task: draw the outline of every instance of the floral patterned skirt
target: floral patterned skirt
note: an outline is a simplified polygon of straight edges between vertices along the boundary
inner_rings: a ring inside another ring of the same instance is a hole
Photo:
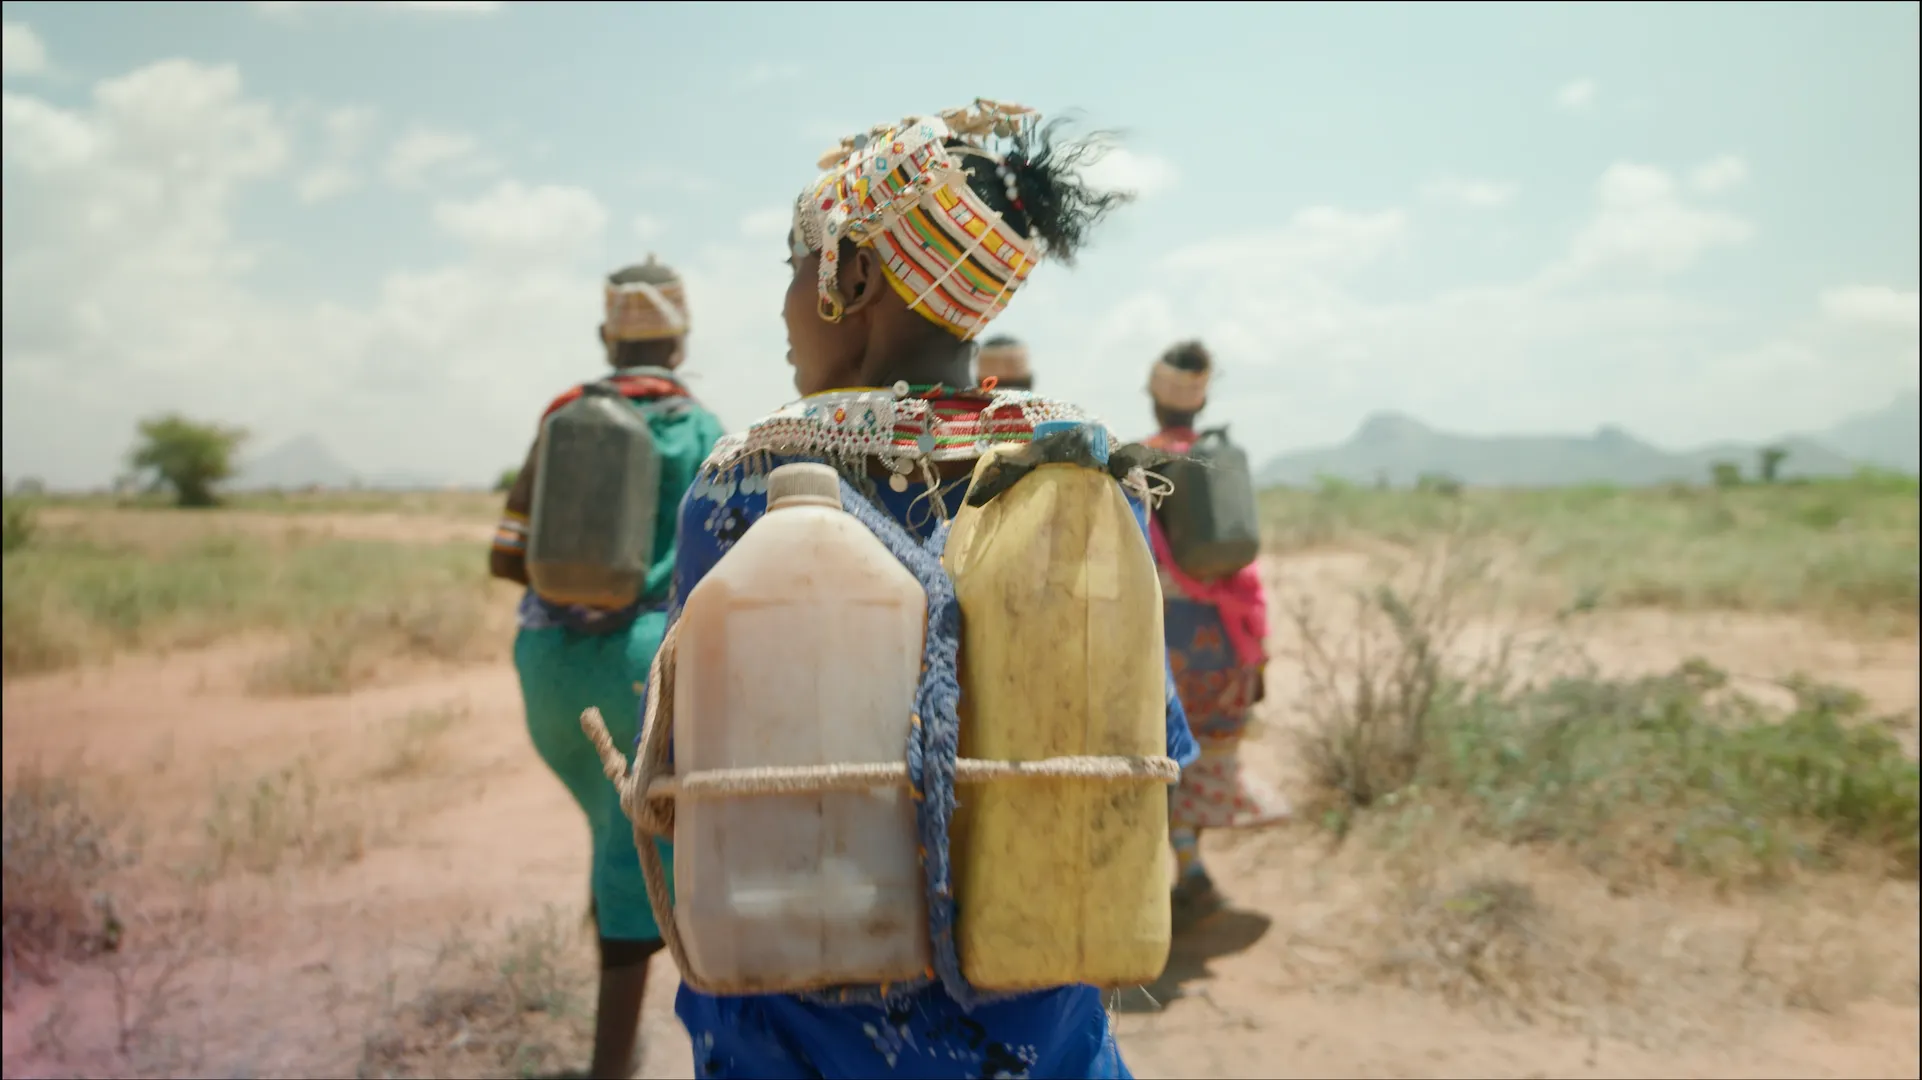
[[[1202,754],[1199,760],[1184,768],[1179,785],[1170,793],[1170,825],[1189,829],[1254,827],[1286,820],[1292,811],[1287,801],[1271,787],[1243,771],[1238,752],[1261,685],[1262,668],[1239,664],[1215,606],[1169,594],[1164,604],[1164,623],[1168,656],[1178,692]]]
[[[1286,798],[1260,779],[1245,772],[1237,752],[1239,740],[1225,742],[1203,739],[1201,759],[1183,769],[1180,782],[1170,794],[1170,825],[1175,828],[1197,829],[1248,828],[1279,823],[1291,817],[1292,809]]]

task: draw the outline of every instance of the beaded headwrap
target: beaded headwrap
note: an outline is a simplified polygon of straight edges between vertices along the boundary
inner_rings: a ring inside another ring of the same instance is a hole
[[[1182,412],[1199,412],[1205,405],[1211,372],[1183,370],[1164,360],[1157,360],[1152,368],[1148,389],[1153,401],[1166,408]]]
[[[1003,156],[987,148],[990,137],[1006,140],[1027,133],[1039,117],[1026,107],[979,99],[971,106],[880,126],[846,139],[818,163],[826,172],[797,199],[790,244],[797,257],[820,253],[819,290],[822,317],[838,321],[843,303],[836,285],[840,240],[874,246],[888,281],[912,309],[967,341],[1002,311],[1043,255],[1041,239],[1016,232],[971,189],[959,157],[974,156],[994,165],[1014,207],[1020,207],[1016,179]]]
[[[609,340],[616,342],[632,342],[671,339],[687,333],[689,322],[684,286],[677,273],[660,264],[651,253],[644,267],[656,281],[608,282],[605,288],[605,323]]]

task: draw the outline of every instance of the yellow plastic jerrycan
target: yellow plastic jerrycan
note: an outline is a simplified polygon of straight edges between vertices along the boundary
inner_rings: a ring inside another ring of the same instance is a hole
[[[1066,462],[1041,464],[983,507],[964,506],[955,519],[943,557],[962,610],[960,753],[965,758],[1024,761],[1070,756],[1154,756],[1166,754],[1164,648],[1161,594],[1151,551],[1118,484],[1106,472]],[[1170,946],[1167,790],[1159,780],[1020,779],[985,782],[961,790],[951,831],[958,949],[964,975],[983,992],[1019,991],[1079,983],[1116,987],[1150,983],[1163,971]],[[1072,420],[1037,424],[1036,439],[1077,426]],[[1093,427],[1096,454],[1106,459],[1106,431]],[[979,485],[993,456],[978,461],[972,482]]]

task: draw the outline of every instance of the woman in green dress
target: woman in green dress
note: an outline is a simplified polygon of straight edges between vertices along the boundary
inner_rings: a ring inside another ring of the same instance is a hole
[[[580,736],[580,716],[587,707],[597,707],[616,738],[631,741],[637,733],[642,688],[665,630],[668,595],[675,562],[678,507],[697,470],[723,432],[716,418],[696,402],[675,373],[684,359],[688,322],[684,288],[677,274],[652,259],[609,276],[606,288],[606,317],[600,331],[616,388],[646,417],[661,467],[652,560],[638,601],[618,611],[552,604],[529,586],[520,603],[514,655],[534,747],[586,814],[592,837],[591,906],[601,958],[592,1077],[630,1077],[638,1064],[638,1027],[649,962],[662,947],[629,824],[590,744]],[[526,551],[539,449],[538,434],[506,502],[491,554],[492,575],[527,585]],[[580,394],[578,385],[549,404],[541,419]],[[671,849],[662,843],[663,862],[672,867]]]

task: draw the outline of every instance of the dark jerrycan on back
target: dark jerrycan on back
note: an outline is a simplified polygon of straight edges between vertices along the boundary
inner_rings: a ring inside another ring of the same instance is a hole
[[[643,408],[629,401],[611,380],[584,385],[580,395],[547,416],[540,434],[527,555],[529,581],[536,594],[551,603],[615,610],[629,606],[640,596],[652,558],[659,500],[660,460]]]
[[[1260,534],[1252,477],[1245,452],[1228,440],[1226,426],[1202,432],[1184,460],[1167,463],[1158,470],[1172,483],[1173,491],[1160,505],[1159,516],[1176,564],[1188,576],[1204,580],[1226,577],[1253,563],[1259,554]]]

